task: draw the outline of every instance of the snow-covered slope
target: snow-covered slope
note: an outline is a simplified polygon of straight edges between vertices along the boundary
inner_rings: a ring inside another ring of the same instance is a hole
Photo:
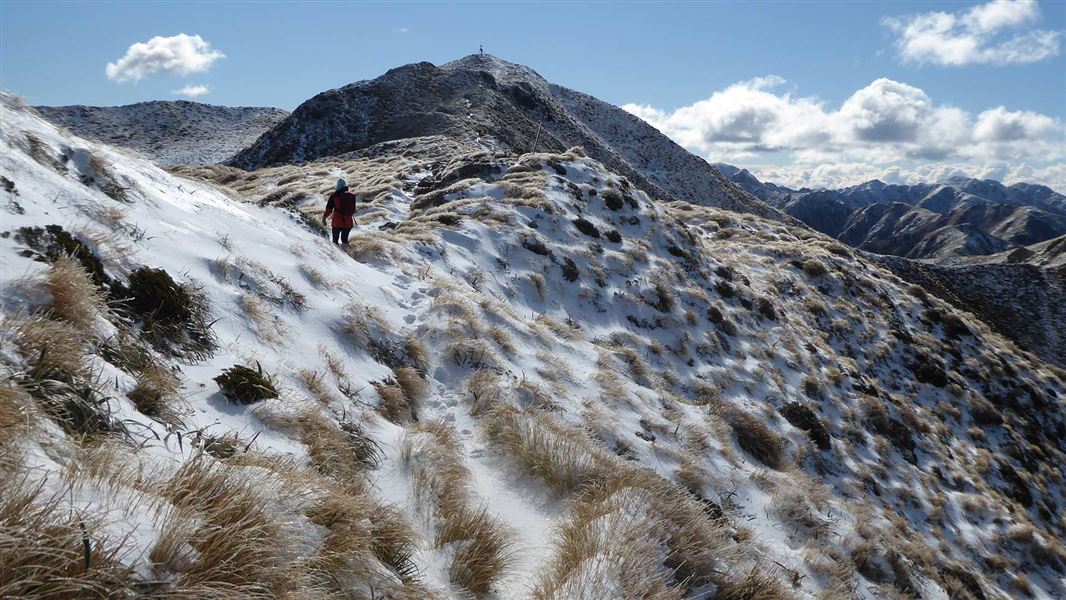
[[[161,165],[210,164],[219,162],[251,144],[261,135],[290,114],[282,109],[255,107],[226,107],[186,101],[152,101],[123,106],[109,107],[82,106],[36,107],[37,111],[48,119],[82,137],[133,150]]]
[[[1066,374],[1020,352],[984,326],[827,238],[774,221],[686,203],[659,204],[579,150],[514,157],[427,137],[371,148],[362,155],[247,172],[220,166],[181,169],[183,179],[102,145],[74,138],[5,99],[3,109],[2,353],[5,382],[0,389],[0,594],[20,597],[61,590],[185,597],[508,598],[929,598],[1060,597],[1066,592],[1063,505]],[[316,222],[323,196],[342,175],[363,195],[350,248],[331,247]],[[142,305],[138,290],[144,267],[165,269],[205,313],[177,311],[176,329],[159,329],[172,296]],[[74,235],[75,260],[34,254],[28,228],[58,225]],[[227,401],[213,378],[241,364],[252,395],[275,396],[244,404]],[[102,260],[98,281],[78,269]],[[92,290],[113,297],[106,311]],[[189,336],[207,324],[213,339]]]

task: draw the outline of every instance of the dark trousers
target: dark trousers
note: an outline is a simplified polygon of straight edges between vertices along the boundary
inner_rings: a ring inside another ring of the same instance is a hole
[[[340,243],[345,244],[349,244],[349,235],[352,227],[342,228],[332,227],[332,240],[334,244],[338,243],[338,239],[340,239]]]

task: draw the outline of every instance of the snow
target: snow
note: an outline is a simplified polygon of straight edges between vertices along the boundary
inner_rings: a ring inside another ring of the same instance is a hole
[[[352,316],[370,306],[393,332],[413,335],[430,349],[429,398],[420,406],[420,421],[443,419],[459,434],[475,500],[514,529],[519,540],[515,565],[493,592],[496,599],[526,597],[553,556],[556,529],[568,515],[569,503],[488,441],[464,387],[472,369],[455,361],[451,343],[485,341],[490,352],[470,358],[500,377],[514,404],[531,404],[531,384],[551,396],[553,418],[585,433],[607,453],[626,445],[630,462],[676,482],[678,468],[690,461],[709,474],[700,491],[750,533],[751,551],[734,568],[777,563],[801,576],[797,598],[816,598],[828,585],[808,564],[803,550],[814,545],[853,546],[862,526],[888,531],[901,522],[924,531],[932,520],[926,509],[903,508],[902,491],[928,486],[928,468],[972,475],[965,450],[980,443],[959,421],[948,433],[959,445],[948,453],[933,434],[916,433],[923,464],[911,465],[879,434],[885,453],[878,452],[874,434],[864,428],[859,380],[867,376],[929,423],[944,405],[970,410],[946,390],[915,382],[907,370],[908,349],[892,334],[893,324],[934,349],[947,342],[943,332],[921,322],[924,306],[887,273],[858,257],[831,254],[827,241],[771,221],[678,203],[659,205],[589,158],[564,154],[562,177],[538,155],[521,158],[543,182],[538,198],[523,206],[502,181],[482,181],[455,192],[441,209],[462,217],[456,228],[437,227],[433,242],[410,241],[377,229],[386,221],[408,222],[415,184],[434,173],[434,162],[408,158],[401,178],[411,185],[381,191],[353,234],[382,240],[389,252],[358,262],[301,221],[297,207],[262,206],[207,184],[174,176],[141,159],[61,131],[4,98],[2,171],[17,191],[4,191],[3,232],[55,223],[95,241],[109,273],[121,277],[144,264],[203,287],[220,348],[204,361],[180,364],[186,432],[237,433],[259,450],[307,462],[307,448],[283,418],[313,403],[297,371],[324,371],[323,352],[339,357],[356,395],[328,408],[360,420],[383,452],[382,464],[369,475],[378,499],[399,509],[423,537],[414,560],[424,582],[454,598],[462,594],[448,579],[449,548],[433,549],[431,524],[418,506],[399,452],[407,429],[376,415],[374,386],[394,373],[339,332]],[[71,510],[102,509],[108,516],[108,532],[127,541],[129,563],[144,569],[144,558],[159,535],[164,512],[139,509],[160,502],[151,495],[89,479],[66,502]],[[1013,523],[1034,523],[1052,540],[1061,525],[992,505],[997,521],[962,510],[957,492],[941,487],[928,490],[946,497],[942,521],[952,533],[951,558],[973,565]],[[758,415],[798,464],[771,473],[729,436],[717,437],[709,407],[694,401],[698,382],[713,382],[723,405]],[[134,379],[100,359],[100,378],[117,382],[112,407],[137,436],[141,463],[171,473],[192,456],[192,450],[124,398]],[[776,490],[808,491],[800,475],[817,478],[831,489],[821,514],[834,534],[832,541],[805,539],[778,516]],[[1043,365],[1020,357],[988,329],[971,322],[977,336],[950,343],[971,363],[986,364],[985,347],[1011,359],[1019,379],[1055,393],[1060,412],[1064,389]],[[211,379],[236,363],[257,364],[277,377],[281,396],[249,407],[230,404]],[[13,237],[3,238],[0,277],[5,317],[40,303],[24,284],[47,266],[20,255]],[[791,399],[814,405],[834,436],[834,450],[821,454],[774,410]],[[603,531],[627,530],[644,521],[648,500],[631,491],[610,500],[616,509],[594,524]],[[73,460],[55,448],[29,443],[24,461],[42,481]],[[1038,598],[1061,598],[1066,582],[1056,570],[1020,562]],[[82,181],[100,163],[125,190],[125,203]],[[788,263],[810,254],[831,267],[831,273],[814,282]],[[623,236],[620,244],[584,236],[572,226],[578,216]],[[740,297],[715,296],[716,269],[730,268]],[[915,568],[913,580],[925,598],[947,598],[940,584]],[[772,297],[778,317],[768,321],[742,305],[756,297]],[[881,588],[855,571],[850,588],[858,597],[879,598]],[[73,156],[59,171],[33,157],[29,135],[51,156]],[[710,304],[721,308],[739,332],[727,336],[707,316]],[[476,328],[498,327],[512,340],[513,352],[494,343]],[[602,200],[608,190],[624,193],[634,203],[614,212]],[[302,309],[280,300],[279,280],[307,299]],[[581,278],[567,283],[559,273],[563,257],[575,257]],[[110,228],[100,216],[106,208],[119,208],[128,227]],[[266,306],[266,322],[258,321],[242,304],[249,295]],[[976,568],[997,589],[1010,590],[1011,577]],[[308,549],[320,543],[321,532],[297,520]],[[522,241],[542,240],[558,261],[528,251]],[[599,589],[605,597],[623,597],[620,580],[604,580]],[[612,570],[589,560],[576,575],[599,576]],[[823,297],[829,313],[819,317],[802,302]],[[301,498],[278,498],[278,511],[297,512]],[[674,308],[660,310],[658,283],[673,295]],[[810,398],[803,381],[815,377],[826,396]],[[648,366],[641,376],[626,361],[628,349]],[[330,178],[349,171],[341,163],[321,166]],[[329,288],[316,287],[306,268],[321,272]],[[849,494],[875,480],[882,492]],[[929,531],[908,541],[936,547]],[[892,418],[901,421],[900,408],[881,398]],[[1049,497],[1062,499],[1061,480],[1049,487]],[[660,546],[642,560],[662,564]],[[697,255],[695,264],[666,248]],[[834,369],[845,384],[830,381]],[[839,320],[849,327],[830,332]]]

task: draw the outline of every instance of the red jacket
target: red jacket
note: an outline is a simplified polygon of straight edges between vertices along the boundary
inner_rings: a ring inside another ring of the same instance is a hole
[[[323,216],[323,220],[332,214],[332,220],[331,224],[333,228],[352,228],[354,225],[353,215],[356,208],[356,196],[347,190],[335,192],[329,196]]]

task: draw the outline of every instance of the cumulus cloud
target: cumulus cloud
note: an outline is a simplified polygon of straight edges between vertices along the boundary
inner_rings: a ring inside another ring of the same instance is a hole
[[[1039,113],[995,107],[975,115],[957,107],[937,103],[922,89],[883,77],[856,91],[836,109],[815,98],[799,96],[787,90],[784,79],[771,76],[738,83],[712,94],[709,98],[671,111],[647,105],[629,104],[622,107],[710,162],[726,162],[744,166],[774,182],[797,187],[841,187],[874,178],[896,182],[941,178],[962,172],[1000,178],[1023,177],[1022,165],[1031,170],[1033,181],[1066,190],[1066,169],[1052,169],[1053,165],[1066,163],[1066,128],[1060,120]]]
[[[158,73],[173,73],[184,75],[206,71],[218,60],[226,56],[221,52],[210,48],[210,44],[197,35],[181,34],[167,37],[157,36],[143,43],[136,43],[130,46],[123,57],[112,63],[108,63],[105,71],[108,78],[117,82],[138,81],[147,76]]]
[[[173,92],[174,94],[194,98],[206,95],[211,91],[209,87],[205,85],[188,85]]]
[[[896,35],[895,46],[900,57],[907,62],[953,66],[973,64],[1017,64],[1037,62],[1059,54],[1061,33],[1056,31],[1023,28],[1040,20],[1039,8],[1034,0],[993,0],[969,9],[950,13],[937,11],[883,19],[882,23]]]

